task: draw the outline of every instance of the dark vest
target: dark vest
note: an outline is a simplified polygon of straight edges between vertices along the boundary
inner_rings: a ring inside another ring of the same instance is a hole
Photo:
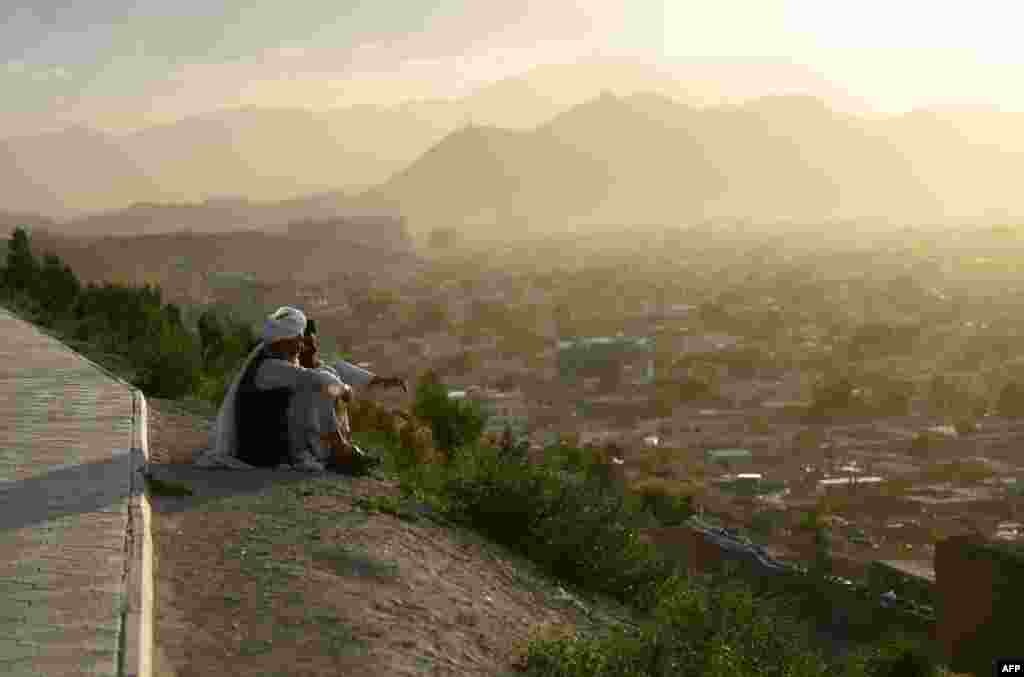
[[[287,412],[293,392],[286,388],[263,390],[257,389],[254,382],[257,371],[262,363],[270,357],[264,350],[252,362],[240,380],[236,410],[238,438],[238,458],[251,465],[261,467],[272,467],[288,462],[290,457]]]

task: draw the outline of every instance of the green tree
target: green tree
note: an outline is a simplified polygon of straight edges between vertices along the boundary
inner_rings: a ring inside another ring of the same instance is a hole
[[[199,317],[197,324],[204,366],[208,367],[223,352],[224,342],[224,328],[216,312],[211,309],[206,309]]]
[[[38,280],[38,288],[39,296],[48,319],[52,320],[69,313],[76,301],[81,291],[81,285],[76,275],[59,257],[52,253],[45,256]]]
[[[16,292],[32,292],[36,286],[39,270],[39,264],[32,252],[28,231],[23,227],[18,227],[13,232],[8,246],[6,266],[3,277],[4,286]]]
[[[827,524],[827,512],[819,506],[811,510],[806,511],[801,519],[800,528],[806,532],[813,533],[815,549],[814,570],[818,575],[823,577],[831,573],[832,568],[829,530]]]
[[[181,325],[163,317],[157,326],[149,333],[153,338],[148,354],[139,362],[141,372],[136,384],[147,393],[157,396],[171,399],[180,398],[196,391],[201,379],[201,355],[194,338]]]

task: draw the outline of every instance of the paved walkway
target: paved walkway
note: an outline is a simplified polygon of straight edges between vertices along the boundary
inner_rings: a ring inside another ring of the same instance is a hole
[[[141,406],[129,388],[56,340],[0,308],[0,675],[134,675],[131,621],[126,622],[126,610],[133,595],[128,576],[138,545],[129,537],[130,529],[133,464],[138,462],[138,451],[133,458],[136,412]]]

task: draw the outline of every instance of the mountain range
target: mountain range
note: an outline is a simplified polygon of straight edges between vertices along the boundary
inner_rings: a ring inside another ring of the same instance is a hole
[[[813,96],[779,95],[731,102],[711,84],[691,85],[654,70],[624,65],[618,70],[552,67],[493,84],[464,99],[413,102],[396,107],[358,106],[320,112],[297,109],[230,109],[117,135],[80,127],[49,134],[0,140],[0,209],[62,220],[62,230],[84,234],[276,229],[294,221],[400,212],[415,233],[439,226],[547,230],[613,223],[674,225],[696,219],[736,218],[760,220],[877,219],[920,222],[988,218],[1018,218],[1024,214],[1024,198],[1014,183],[1024,167],[1024,114],[981,109],[916,111],[891,117],[844,112]]]
[[[737,104],[698,108],[659,95],[642,93],[623,97],[605,94],[562,113],[532,130],[510,130],[471,125],[449,135],[405,169],[357,198],[354,203],[402,211],[416,232],[446,224],[521,230],[533,223],[543,231],[611,223],[671,225],[712,218],[764,221],[856,220],[927,223],[980,218],[1018,218],[1024,214],[1024,198],[1013,184],[1024,168],[1024,145],[1019,131],[1001,143],[984,143],[963,130],[951,116],[922,111],[897,117],[871,118],[835,111],[817,98],[801,96],[767,97]]]

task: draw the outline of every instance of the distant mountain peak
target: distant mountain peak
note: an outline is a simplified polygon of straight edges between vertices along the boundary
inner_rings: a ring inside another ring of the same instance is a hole
[[[823,113],[830,114],[835,113],[834,109],[823,99],[814,95],[799,93],[780,93],[761,97],[744,102],[739,106],[751,110],[770,112],[781,114],[814,113],[819,114]]]

